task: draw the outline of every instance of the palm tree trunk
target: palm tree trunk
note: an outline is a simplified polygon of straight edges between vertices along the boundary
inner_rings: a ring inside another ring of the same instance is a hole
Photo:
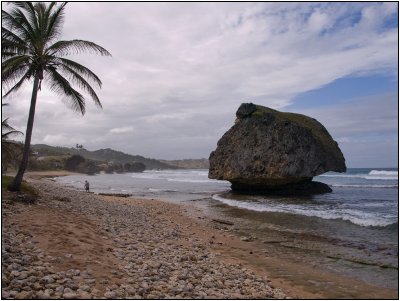
[[[34,119],[36,103],[40,80],[43,78],[43,72],[38,71],[35,76],[33,88],[30,108],[27,125],[25,136],[25,142],[24,146],[22,159],[16,176],[13,181],[8,188],[11,191],[19,191],[20,189],[24,173],[27,168],[30,150],[30,146],[33,128]]]

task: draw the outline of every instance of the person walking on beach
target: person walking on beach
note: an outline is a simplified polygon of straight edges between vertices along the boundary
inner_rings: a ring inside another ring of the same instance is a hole
[[[86,179],[85,181],[85,185],[84,185],[85,187],[85,191],[88,192],[89,192],[89,183]]]

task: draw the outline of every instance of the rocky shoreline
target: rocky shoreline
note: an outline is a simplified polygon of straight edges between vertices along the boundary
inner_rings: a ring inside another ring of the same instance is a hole
[[[175,298],[202,299],[206,298],[229,299],[259,299],[274,298],[283,299],[288,297],[280,289],[274,288],[266,277],[245,267],[239,262],[223,262],[210,247],[213,243],[220,243],[219,238],[228,239],[229,234],[199,224],[194,220],[182,214],[182,206],[159,201],[137,200],[90,194],[63,187],[46,179],[30,179],[29,182],[40,191],[40,197],[33,205],[11,200],[14,196],[4,192],[2,203],[2,299],[114,299],[118,298],[135,299],[168,299]],[[207,230],[207,237],[200,234]]]

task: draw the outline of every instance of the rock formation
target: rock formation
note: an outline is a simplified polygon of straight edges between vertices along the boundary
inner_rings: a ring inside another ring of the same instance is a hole
[[[300,194],[328,192],[332,190],[325,184],[311,181],[313,177],[329,171],[346,172],[345,159],[337,144],[332,138],[326,129],[317,120],[300,114],[280,112],[266,107],[249,103],[243,103],[236,112],[237,118],[234,125],[226,132],[218,142],[217,149],[210,154],[209,178],[231,181],[233,190],[258,193],[257,192],[291,193]]]

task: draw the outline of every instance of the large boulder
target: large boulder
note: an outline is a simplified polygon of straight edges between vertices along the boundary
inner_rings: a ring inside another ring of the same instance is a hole
[[[345,160],[341,151],[324,126],[314,119],[300,114],[280,112],[266,107],[249,103],[243,103],[236,112],[237,118],[234,125],[226,132],[218,142],[217,149],[210,154],[209,161],[210,165],[209,172],[209,178],[231,181],[233,190],[249,192],[276,192],[303,193],[314,192],[319,193],[332,191],[326,184],[311,182],[313,177],[329,171],[346,172]]]

